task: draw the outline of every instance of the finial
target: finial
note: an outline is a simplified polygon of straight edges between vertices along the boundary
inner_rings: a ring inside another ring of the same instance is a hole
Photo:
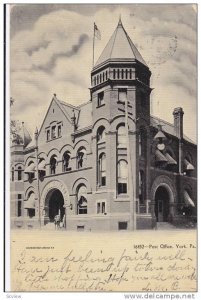
[[[56,93],[52,94],[55,96],[53,97],[56,97]]]
[[[35,135],[38,135],[38,128],[36,127],[35,131]]]

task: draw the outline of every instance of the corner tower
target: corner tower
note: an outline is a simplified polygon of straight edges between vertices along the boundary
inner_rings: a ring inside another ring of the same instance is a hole
[[[132,106],[132,117],[135,119],[142,116],[149,124],[150,104],[150,79],[151,73],[146,63],[125,30],[120,19],[119,22],[114,32],[92,70],[91,75],[91,96],[93,104],[93,108],[94,122],[100,117],[101,109],[96,109],[103,106],[107,106],[106,113],[104,111],[104,116],[111,119],[120,113],[118,105],[126,94],[128,101]]]

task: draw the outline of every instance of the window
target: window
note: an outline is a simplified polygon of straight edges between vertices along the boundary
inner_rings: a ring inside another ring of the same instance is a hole
[[[127,89],[118,89],[118,101],[124,103],[125,103],[125,102],[127,98]]]
[[[77,155],[77,168],[79,169],[85,166],[87,157],[86,150],[84,147],[82,147],[78,150]]]
[[[98,202],[97,205],[97,214],[106,214],[106,206],[105,202]]]
[[[97,131],[97,142],[99,143],[100,142],[104,142],[105,140],[105,127],[104,126],[100,126]]]
[[[123,68],[121,72],[122,74],[122,79],[124,79],[124,72]]]
[[[70,152],[68,151],[66,151],[63,156],[63,170],[64,172],[72,170],[71,169],[69,166],[70,162],[71,155],[70,157]]]
[[[132,69],[130,69],[130,79],[132,79]]]
[[[77,213],[80,214],[87,214],[87,190],[85,185],[81,185],[78,189],[77,194]]]
[[[126,68],[125,73],[126,79],[128,79],[128,70]]]
[[[61,137],[61,125],[58,125],[58,137]]]
[[[117,76],[118,80],[120,76],[120,71],[121,70],[117,69]]]
[[[57,159],[56,155],[53,155],[50,160],[50,174],[55,174],[56,172]]]
[[[101,153],[99,157],[99,163],[98,161],[99,169],[99,185],[102,186],[106,186],[106,157],[105,153]]]
[[[105,80],[105,73],[103,71],[103,83]]]
[[[116,71],[117,70],[113,69],[113,79],[116,79]]]
[[[17,172],[18,176],[18,181],[21,181],[22,179],[22,169],[19,165]]]
[[[47,130],[47,141],[51,140],[50,139],[50,130]]]
[[[20,194],[18,194],[17,209],[17,215],[18,217],[22,216],[22,195]]]
[[[119,148],[125,148],[127,147],[127,143],[126,130],[124,125],[120,125],[117,130],[117,143]]]
[[[97,75],[97,84],[99,84],[99,75]]]
[[[52,139],[55,139],[56,137],[56,126],[53,126],[52,129]]]
[[[127,230],[128,224],[127,222],[119,222],[118,225],[118,229],[121,230]]]
[[[25,173],[29,174],[28,175],[28,180],[31,181],[35,178],[35,165],[33,161],[29,162],[28,167],[25,169]]]
[[[120,160],[118,163],[118,194],[127,194],[128,175],[128,165],[126,161],[124,160]]]
[[[108,77],[108,74],[106,70],[105,74],[105,78],[107,81]]]
[[[96,85],[96,77],[94,77],[94,85]]]
[[[99,93],[98,94],[98,107],[104,104],[104,92],[103,91]]]
[[[11,178],[12,181],[14,181],[14,167],[12,167]]]

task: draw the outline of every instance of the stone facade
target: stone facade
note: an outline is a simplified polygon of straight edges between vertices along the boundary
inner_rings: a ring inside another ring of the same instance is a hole
[[[59,100],[55,94],[39,131],[35,135],[35,143],[26,147],[13,143],[11,150],[11,228],[46,228],[53,225],[55,215],[60,215],[61,225],[67,230],[104,231],[146,229],[155,228],[157,222],[170,222],[178,226],[196,221],[197,199],[196,161],[197,147],[193,142],[183,135],[183,108],[176,108],[173,113],[174,117],[174,125],[150,116],[150,80],[151,72],[126,33],[120,21],[111,45],[111,39],[91,72],[91,101],[76,107]],[[116,44],[122,36],[122,47],[126,48],[115,57],[114,53],[120,51]],[[128,52],[128,57],[123,56]]]

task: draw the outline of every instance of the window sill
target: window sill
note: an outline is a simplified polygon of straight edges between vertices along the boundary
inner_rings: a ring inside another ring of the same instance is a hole
[[[53,141],[54,141],[58,139],[62,138],[62,136],[58,136],[60,137],[56,137],[49,140],[46,140],[47,143]]]

